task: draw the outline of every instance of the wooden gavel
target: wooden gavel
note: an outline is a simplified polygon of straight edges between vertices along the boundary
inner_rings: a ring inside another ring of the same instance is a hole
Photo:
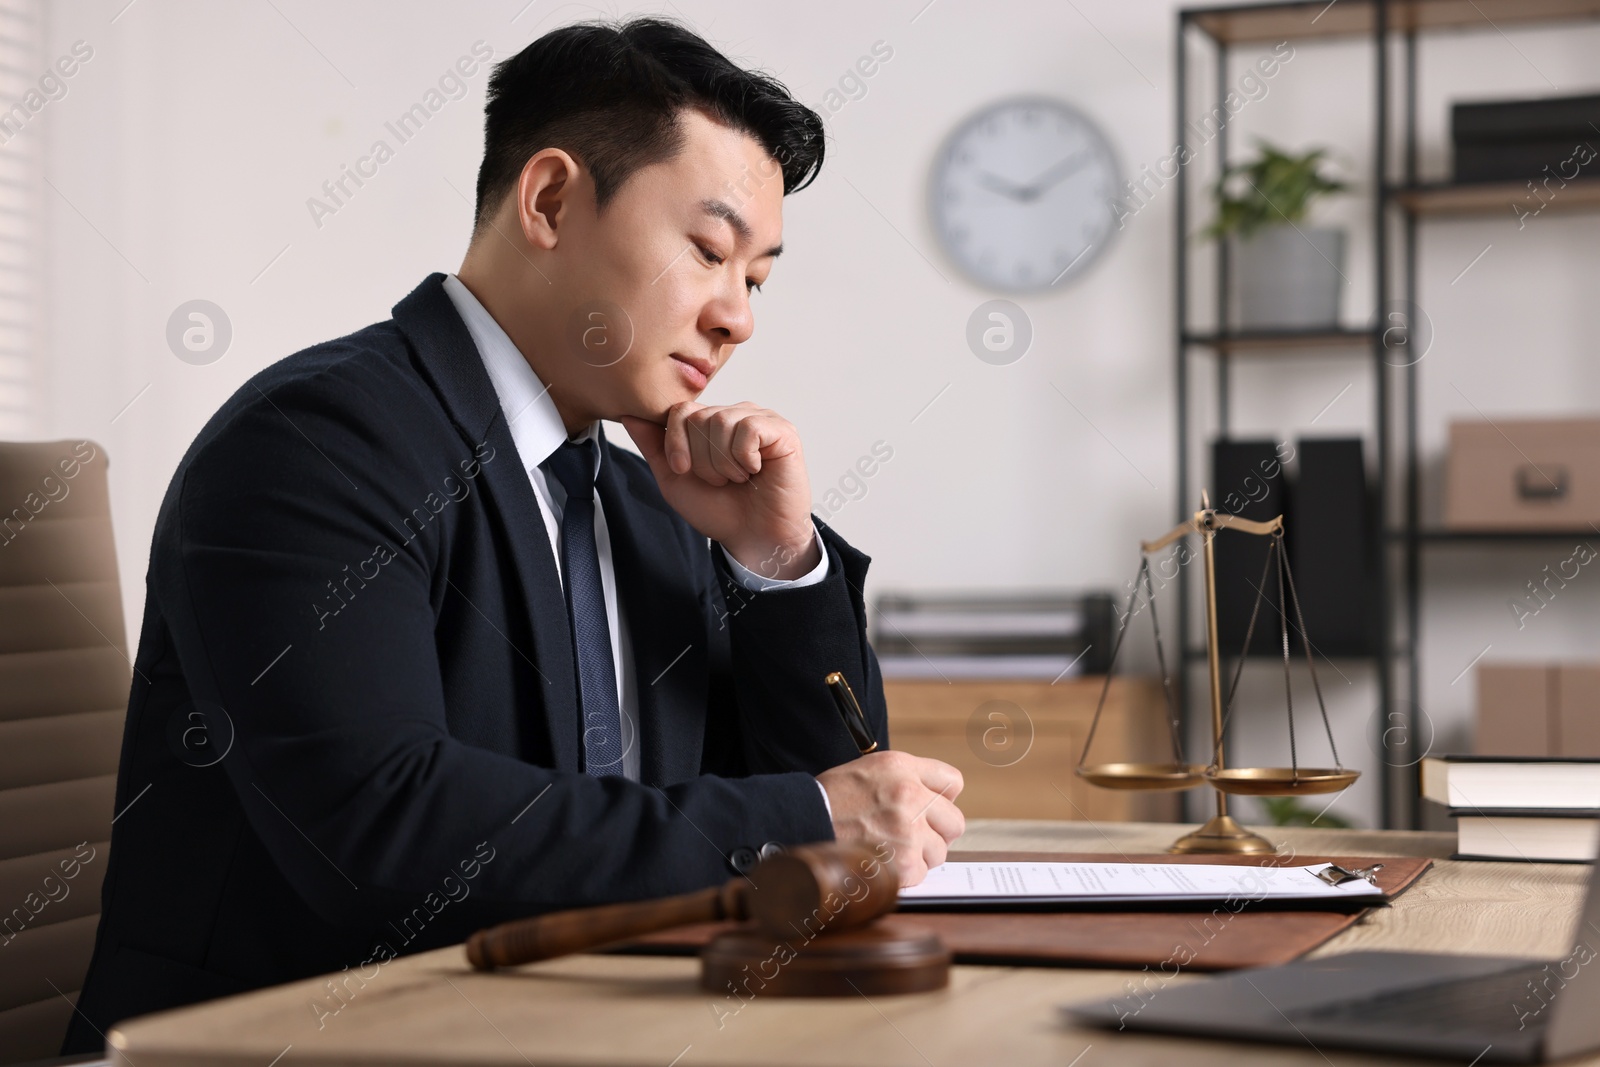
[[[762,860],[747,876],[734,877],[721,886],[657,900],[621,903],[561,911],[508,922],[474,933],[467,943],[467,957],[475,969],[489,970],[545,960],[684,925],[723,920],[750,920],[766,934],[787,938],[837,934],[866,926],[896,907],[899,887],[897,874],[873,852],[861,846],[821,843],[795,847]]]

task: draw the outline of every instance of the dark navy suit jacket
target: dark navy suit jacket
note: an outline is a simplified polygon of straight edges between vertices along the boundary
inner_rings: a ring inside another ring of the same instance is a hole
[[[95,952],[63,1052],[98,1050],[111,1025],[126,1017],[344,968],[371,980],[392,956],[458,942],[485,925],[547,910],[680,893],[725,881],[763,846],[833,839],[833,829],[813,775],[858,755],[822,682],[829,670],[845,672],[883,746],[889,742],[881,681],[866,635],[863,584],[868,560],[819,521],[830,569],[819,584],[754,594],[734,582],[721,555],[665,503],[645,462],[607,443],[598,483],[639,680],[641,781],[580,774],[576,668],[562,589],[535,496],[474,343],[435,273],[393,309],[393,318],[279,361],[247,382],[205,426],[177,468],[158,515],[120,764],[113,832]],[[327,1024],[350,994],[331,990],[318,1016]]]

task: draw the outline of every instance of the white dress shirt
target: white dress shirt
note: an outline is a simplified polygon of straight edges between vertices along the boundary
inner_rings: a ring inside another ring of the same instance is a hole
[[[447,273],[443,285],[472,338],[496,392],[521,463],[532,484],[561,580],[560,526],[567,492],[557,479],[548,479],[540,465],[570,438],[549,391],[503,329],[456,276]],[[639,732],[637,684],[628,627],[617,592],[609,535],[604,509],[597,493],[595,500],[595,540],[614,663],[623,731],[623,775],[637,781],[640,775]],[[720,546],[734,578],[748,590],[761,591],[801,587],[822,581],[828,573],[828,555],[814,526],[814,534],[822,560],[808,574],[792,580],[771,579],[749,570]],[[599,425],[596,421],[570,440],[598,439]],[[831,819],[831,805],[819,781],[819,787]],[[604,458],[602,449],[597,449],[596,475]]]

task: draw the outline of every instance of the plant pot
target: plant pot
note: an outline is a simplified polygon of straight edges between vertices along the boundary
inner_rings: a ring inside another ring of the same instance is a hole
[[[1346,233],[1342,229],[1297,227],[1284,224],[1262,228],[1247,239],[1234,239],[1234,261],[1239,307],[1238,324],[1241,329],[1303,329],[1336,328],[1339,322]]]

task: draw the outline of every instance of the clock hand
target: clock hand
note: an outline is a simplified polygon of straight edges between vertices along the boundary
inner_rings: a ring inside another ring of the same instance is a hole
[[[1029,200],[1028,189],[992,175],[986,172],[978,171],[976,178],[977,183],[990,190],[1012,199],[1022,201]]]
[[[1021,199],[1026,200],[1036,199],[1052,186],[1076,171],[1090,159],[1087,151],[1077,153],[1064,159],[1045,171],[1031,182],[1020,187]]]

